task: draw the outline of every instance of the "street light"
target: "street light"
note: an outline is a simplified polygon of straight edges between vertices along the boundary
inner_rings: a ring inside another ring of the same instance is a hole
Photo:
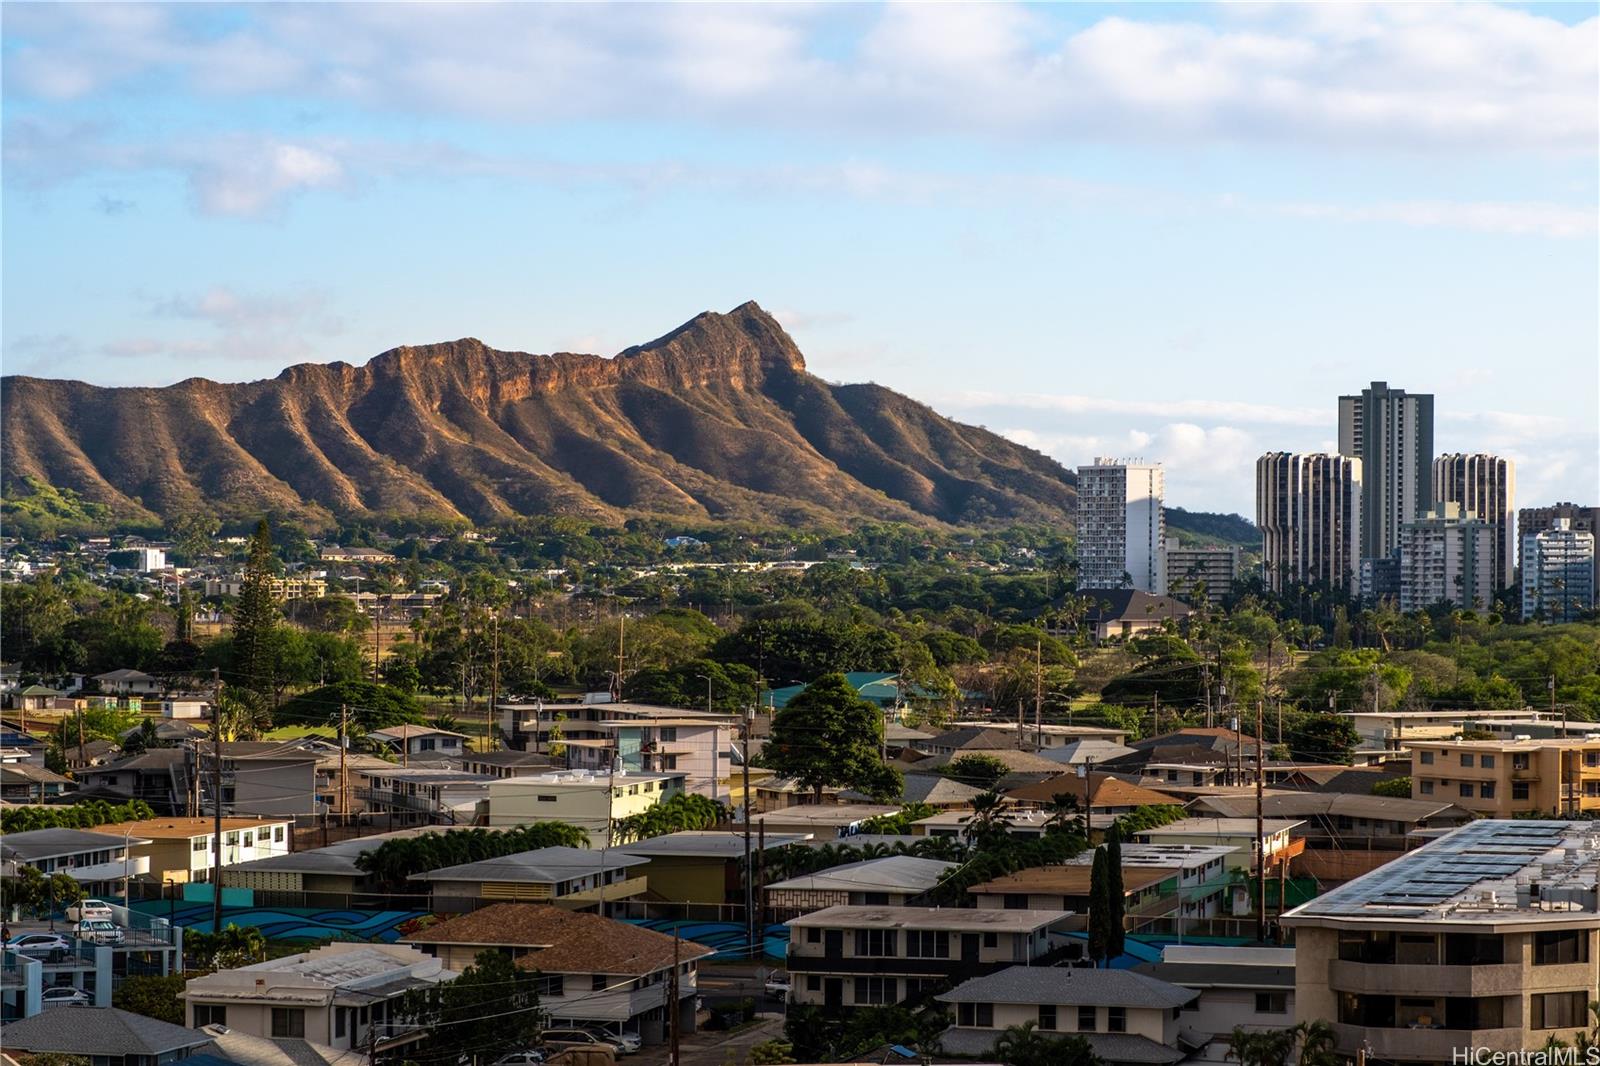
[[[707,702],[706,707],[708,714],[713,713],[713,677],[706,675],[695,675],[698,679],[706,681],[707,685]]]

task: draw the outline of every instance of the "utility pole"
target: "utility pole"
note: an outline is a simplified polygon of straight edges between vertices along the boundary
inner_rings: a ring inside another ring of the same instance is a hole
[[[1256,763],[1255,786],[1256,810],[1256,836],[1258,843],[1257,882],[1258,895],[1257,936],[1258,944],[1266,941],[1266,850],[1264,830],[1264,774],[1262,748],[1263,718],[1263,701],[1258,700],[1256,718]]]
[[[77,723],[78,745],[78,753],[80,766],[86,766],[84,725],[82,705],[79,703],[76,719]]]
[[[492,648],[490,690],[490,701],[486,709],[485,732],[485,752],[494,751],[497,746],[492,742],[493,734],[493,724],[498,698],[499,636],[500,609],[497,605],[491,618],[492,626]]]
[[[341,826],[348,825],[348,781],[346,755],[348,744],[348,708],[346,704],[341,704],[340,713],[339,742],[339,773],[340,777],[339,792],[339,806]]]
[[[743,729],[743,757],[742,761],[744,832],[744,894],[747,943],[753,953],[756,937],[756,918],[754,912],[754,874],[751,855],[751,793],[750,770],[750,742],[753,720],[753,709],[747,706],[745,710]]]
[[[212,933],[220,933],[222,929],[223,860],[222,855],[223,840],[222,817],[222,737],[220,699],[222,691],[219,668],[213,667],[213,711],[212,720],[214,748],[213,761],[213,866],[212,874],[213,902]]]
[[[1202,663],[1203,699],[1205,710],[1207,728],[1212,728],[1214,724],[1213,720],[1210,689],[1210,670],[1209,663]]]
[[[1092,843],[1092,788],[1093,756],[1085,757],[1083,765],[1084,769],[1085,829],[1085,839]]]
[[[1044,747],[1042,727],[1042,638],[1036,638],[1036,675],[1035,698],[1035,750],[1040,751]]]
[[[673,964],[669,979],[669,997],[670,1001],[668,1018],[670,1029],[669,1066],[680,1066],[680,1018],[681,1006],[679,998],[679,974],[680,940],[678,929],[675,925],[673,936]]]
[[[1159,691],[1154,691],[1152,699],[1152,736],[1160,736],[1159,721],[1159,709],[1160,711]]]

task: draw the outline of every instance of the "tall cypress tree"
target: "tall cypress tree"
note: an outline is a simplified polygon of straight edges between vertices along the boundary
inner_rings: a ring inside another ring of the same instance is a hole
[[[268,522],[263,517],[251,539],[240,594],[233,610],[232,635],[233,684],[249,691],[264,700],[270,700],[274,691],[274,664],[278,610],[271,587],[276,567]]]
[[[1108,841],[1105,848],[1106,857],[1107,904],[1106,935],[1108,959],[1113,959],[1123,954],[1125,939],[1125,892],[1121,861],[1120,835],[1114,827],[1108,833]]]
[[[1087,925],[1089,958],[1098,965],[1107,958],[1108,951],[1106,918],[1110,909],[1108,890],[1106,854],[1104,848],[1096,848],[1092,862],[1088,921]]]

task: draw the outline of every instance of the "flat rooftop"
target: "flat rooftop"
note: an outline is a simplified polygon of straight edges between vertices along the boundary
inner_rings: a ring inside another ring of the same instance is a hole
[[[893,855],[832,867],[768,885],[768,890],[834,891],[851,892],[894,891],[916,894],[931,890],[946,872],[955,868],[956,863],[905,855]]]
[[[1166,825],[1138,831],[1139,835],[1226,836],[1239,836],[1254,837],[1256,833],[1256,819],[1252,817],[1200,817],[1183,819]],[[1263,830],[1268,835],[1292,829],[1304,824],[1302,819],[1266,818],[1263,822]]]
[[[637,856],[653,858],[680,857],[726,859],[742,858],[746,840],[742,832],[708,830],[677,832],[623,845],[614,845],[611,850]],[[770,850],[811,840],[811,834],[763,833],[766,850]],[[753,852],[762,848],[762,838],[752,834],[749,844]]]
[[[863,804],[837,805],[822,804],[818,805],[800,805],[758,814],[751,814],[752,825],[773,824],[791,824],[844,826],[882,815],[898,813],[902,808],[898,806]]]
[[[555,772],[506,778],[494,778],[497,787],[522,789],[535,786],[603,788],[610,784],[616,786],[639,782],[660,782],[685,779],[687,775],[683,772],[665,773],[648,773],[632,771],[609,774],[602,772],[580,771],[559,771]],[[611,742],[594,742],[609,747]],[[578,744],[578,741],[567,740],[566,744]]]
[[[1405,743],[1408,748],[1425,748],[1430,749],[1445,748],[1469,751],[1530,751],[1553,748],[1586,750],[1600,748],[1600,732],[1591,731],[1582,736],[1533,738],[1529,739],[1508,738],[1489,740],[1427,739],[1407,738]]]
[[[1131,867],[1152,867],[1185,870],[1197,868],[1221,859],[1242,849],[1236,846],[1222,845],[1172,844],[1150,843],[1123,843],[1121,847],[1121,864],[1125,869]],[[1095,849],[1087,849],[1066,861],[1071,865],[1087,867],[1092,865]]]
[[[368,778],[402,781],[429,786],[456,784],[485,784],[497,781],[515,779],[502,779],[491,775],[467,772],[459,769],[435,767],[400,767],[392,765],[386,769],[369,768],[363,771]]]
[[[895,907],[874,906],[834,906],[788,921],[787,925],[792,928],[825,927],[1028,932],[1060,922],[1071,916],[1069,912],[1057,910],[1031,910]]]
[[[208,836],[214,831],[214,819],[210,817],[159,817],[151,819],[102,824],[95,827],[95,832],[121,837],[127,831],[135,836],[158,840]],[[223,817],[222,831],[253,830],[285,825],[294,821],[292,816],[278,818],[266,817]]]
[[[1600,927],[1600,823],[1580,821],[1484,820],[1468,823],[1285,914],[1287,924],[1346,924],[1365,928],[1376,922],[1480,925],[1560,923]]]
[[[1067,896],[1088,896],[1091,888],[1092,867],[1074,864],[1028,868],[984,882],[970,886],[968,892],[974,894],[1059,894]],[[1122,872],[1125,892],[1136,892],[1157,884],[1174,876],[1177,871],[1175,867],[1129,867],[1124,863]]]

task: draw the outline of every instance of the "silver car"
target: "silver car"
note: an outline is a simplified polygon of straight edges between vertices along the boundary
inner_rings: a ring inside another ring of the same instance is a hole
[[[44,989],[41,995],[41,1005],[45,1008],[64,1006],[75,1007],[87,1007],[92,1005],[92,999],[87,993],[79,989],[68,986],[59,986]]]

